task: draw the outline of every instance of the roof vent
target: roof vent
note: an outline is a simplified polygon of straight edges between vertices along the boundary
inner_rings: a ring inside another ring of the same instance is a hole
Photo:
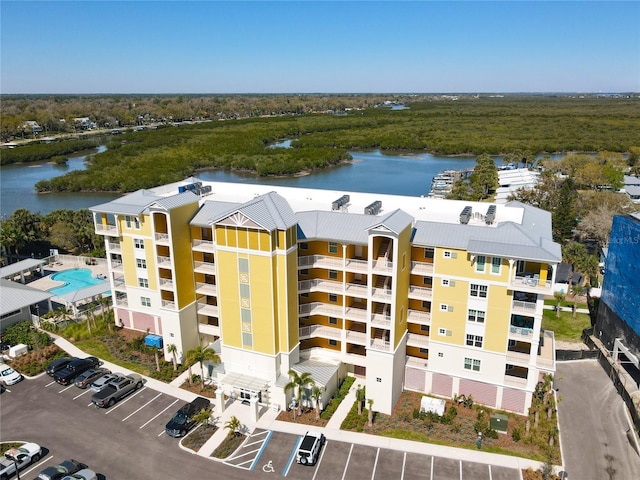
[[[485,216],[485,223],[488,225],[493,224],[495,220],[496,209],[496,205],[490,205]]]
[[[366,207],[364,209],[364,213],[368,215],[376,215],[381,211],[382,205],[381,201],[377,200],[372,203]]]
[[[337,211],[335,210],[339,210],[350,201],[350,196],[348,195],[343,195],[343,196],[333,202],[332,203],[332,210]]]
[[[471,206],[467,206],[466,205],[460,214],[460,223],[463,224],[468,224],[472,214],[472,208]]]

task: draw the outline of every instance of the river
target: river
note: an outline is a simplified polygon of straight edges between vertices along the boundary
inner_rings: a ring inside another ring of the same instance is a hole
[[[301,176],[278,178],[259,178],[254,175],[215,170],[199,172],[196,176],[206,181],[264,184],[268,185],[364,192],[416,196],[425,195],[429,193],[432,178],[441,171],[451,169],[463,169],[475,166],[475,156],[445,157],[423,153],[394,155],[384,154],[379,151],[364,152],[354,151],[350,153],[355,161],[351,163]],[[62,175],[71,171],[85,169],[86,155],[69,158],[68,164],[60,166],[44,162],[3,166],[0,170],[0,215],[9,217],[16,209],[23,208],[43,214],[59,209],[83,209],[118,198],[119,194],[107,193],[59,193],[37,194],[33,186],[39,181]],[[496,156],[496,164],[501,165],[501,159]],[[104,152],[104,146],[97,149]],[[286,141],[282,146],[287,149]]]

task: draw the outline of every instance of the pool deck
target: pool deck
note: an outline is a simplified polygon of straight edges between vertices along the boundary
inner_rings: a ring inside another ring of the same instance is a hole
[[[98,275],[101,274],[108,278],[108,270],[106,265],[87,265],[82,257],[78,257],[77,260],[70,260],[60,261],[46,265],[44,269],[45,276],[27,282],[29,286],[37,289],[46,291],[59,286],[64,285],[65,282],[50,279],[52,274],[65,270],[77,268],[90,269],[94,278]]]

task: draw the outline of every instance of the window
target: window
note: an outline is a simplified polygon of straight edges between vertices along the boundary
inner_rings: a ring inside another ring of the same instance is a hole
[[[432,283],[433,281],[432,277],[423,277],[423,285],[424,285],[430,288],[432,287]]]
[[[141,302],[142,306],[149,307],[151,307],[151,301],[149,297],[141,297]]]
[[[140,225],[139,220],[137,217],[133,216],[126,216],[125,219],[127,228],[132,228],[132,225],[134,229],[138,230],[140,229]]]
[[[333,325],[337,325],[337,318],[333,317],[329,317],[329,324]]]
[[[306,242],[301,242],[300,245],[300,249],[303,250],[308,250],[308,243]]]
[[[485,322],[485,312],[483,311],[474,310],[470,309],[468,312],[468,321],[472,322],[483,323]]]
[[[134,239],[134,248],[137,249],[144,249],[144,240],[142,239]]]
[[[329,270],[329,279],[337,280],[338,278],[338,272],[335,270]]]
[[[425,249],[424,247],[424,258],[427,259],[433,259],[434,257],[434,248],[430,247],[426,247]]]
[[[144,259],[136,259],[136,264],[137,268],[144,269],[148,268],[147,267],[146,260]]]
[[[479,371],[480,371],[480,366],[481,364],[480,360],[468,358],[464,358],[464,368],[468,370]]]
[[[309,270],[307,269],[302,269],[300,272],[301,275],[305,275],[305,276],[309,274]]]
[[[430,310],[431,306],[430,302],[428,301],[422,301],[422,308],[427,309],[425,310]]]
[[[487,297],[488,286],[484,285],[472,284],[470,286],[470,295],[474,297],[485,298]]]
[[[430,329],[429,325],[420,325],[420,329],[422,332],[426,332],[428,333]]]
[[[492,257],[491,266],[491,273],[494,274],[498,274],[500,273],[501,265],[501,258],[499,257]]]
[[[335,242],[329,242],[328,247],[328,252],[333,254],[337,254],[338,252],[338,244]]]
[[[484,272],[485,270],[486,257],[482,255],[480,255],[476,257],[476,269],[474,269],[478,272]]]
[[[299,295],[303,298],[308,298],[309,296],[308,292],[304,292],[306,293],[302,293]]]
[[[337,341],[332,339],[329,339],[328,342],[329,345],[332,346],[337,346]]]
[[[148,279],[144,278],[138,278],[138,285],[141,287],[145,288],[149,288],[149,286]]]
[[[448,305],[446,304],[440,304],[440,311],[448,311]]]
[[[419,353],[423,354],[427,354],[429,353],[429,349],[427,348],[419,348]]]
[[[483,337],[481,336],[475,335],[471,335],[467,334],[466,337],[466,345],[469,346],[480,347],[481,349],[483,342]]]
[[[331,302],[335,302],[333,303],[337,302],[338,298],[337,300],[337,295],[333,294],[329,294],[329,301]]]

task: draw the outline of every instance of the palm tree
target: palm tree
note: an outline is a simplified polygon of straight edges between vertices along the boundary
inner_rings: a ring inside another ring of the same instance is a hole
[[[554,293],[554,295],[556,302],[556,317],[560,317],[560,314],[561,304],[565,299],[565,295],[562,291],[558,291]]]
[[[206,348],[200,345],[193,349],[188,351],[186,357],[186,362],[189,364],[190,376],[191,379],[191,366],[196,363],[200,363],[201,373],[201,389],[204,390],[204,371],[203,362],[209,361],[215,364],[220,363],[220,358],[213,349]]]
[[[287,372],[292,380],[284,387],[285,392],[288,392],[290,390],[295,390],[297,394],[296,397],[297,403],[297,407],[295,412],[294,410],[294,420],[296,415],[296,410],[299,416],[301,413],[301,403],[302,391],[306,386],[311,385],[315,385],[315,382],[309,372],[303,372],[300,376],[295,370],[291,369]]]
[[[362,415],[363,402],[365,401],[366,397],[366,390],[362,388],[359,384],[356,391],[356,398],[358,410],[358,416]]]
[[[60,306],[53,312],[55,313],[54,318],[59,322],[65,322],[65,323],[69,321],[73,318],[73,314],[70,308],[66,306]]]
[[[236,416],[232,416],[225,424],[224,428],[229,431],[228,436],[234,436],[238,434],[238,432],[242,426],[241,422],[240,421]]]
[[[168,344],[167,347],[167,352],[171,354],[172,356],[173,367],[174,371],[177,371],[177,346],[174,344]]]
[[[197,425],[208,423],[212,415],[211,410],[209,409],[204,409],[204,408],[192,416],[193,420],[196,422]]]
[[[311,396],[315,403],[316,415],[316,419],[320,419],[320,401],[322,394],[322,388],[316,385],[314,385],[312,389]]]
[[[367,401],[369,409],[368,410],[368,426],[371,427],[373,422],[373,413],[372,406],[374,402],[374,400],[372,399],[368,399]]]
[[[582,294],[584,292],[584,288],[581,284],[576,284],[573,289],[574,293],[573,304],[573,310],[572,317],[576,317],[577,306],[578,300],[578,296]]]
[[[582,244],[575,242],[568,242],[562,249],[562,253],[563,261],[571,265],[571,269],[569,275],[569,280],[568,287],[570,290],[573,286],[573,275],[574,265],[578,264],[581,258],[587,254],[586,247]]]

